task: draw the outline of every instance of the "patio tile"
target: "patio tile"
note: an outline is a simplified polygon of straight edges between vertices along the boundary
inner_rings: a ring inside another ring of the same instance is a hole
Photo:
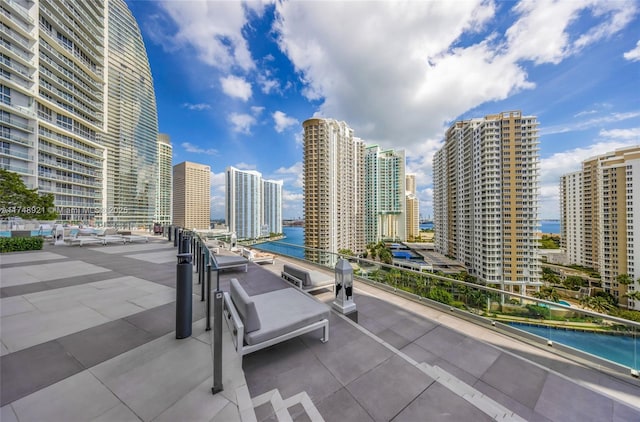
[[[130,409],[125,405],[120,403],[101,415],[91,420],[91,422],[140,422],[140,418]]]
[[[3,268],[2,287],[7,287],[22,284],[52,280],[109,271],[107,269],[78,260],[44,264],[38,264],[26,266],[9,268]]]
[[[167,334],[175,329],[175,324],[176,320],[175,313],[175,302],[174,302],[134,314],[123,318],[124,320],[156,337]]]
[[[56,342],[52,341],[0,357],[0,372],[2,376],[0,380],[0,391],[1,401],[0,405],[5,405],[79,372],[83,369],[80,363],[66,352],[61,345]]]
[[[374,420],[370,416],[364,409],[354,398],[346,388],[342,388],[320,402],[314,404],[326,422],[327,421],[369,422]]]
[[[12,405],[19,420],[24,421],[63,421],[67,422],[80,421],[89,421],[102,415],[111,409],[120,405],[118,399],[97,379],[86,370],[56,383],[35,393],[16,401]]]
[[[493,419],[462,398],[456,395],[443,386],[437,383],[433,383],[396,416],[392,420],[395,422],[413,422],[421,420],[426,420],[435,422],[446,421],[454,422],[465,421],[472,421],[476,422],[487,421],[492,421]]]
[[[482,375],[481,380],[489,385],[506,394],[528,407],[533,409],[537,402],[546,380],[548,373],[543,369],[529,364],[525,361],[510,355],[502,354],[498,358],[490,368]]]
[[[399,350],[419,363],[425,362],[423,363],[431,364],[440,358],[437,356],[414,343],[412,343]]]
[[[211,376],[212,368],[210,347],[194,339],[175,340],[173,334],[169,334],[93,367],[89,370],[103,383],[124,403],[145,421],[155,418]]]
[[[389,421],[400,412],[431,384],[435,381],[399,357],[394,356],[349,384],[346,387],[356,400],[375,421]]]
[[[531,409],[508,395],[490,386],[484,382],[479,380],[473,386],[476,390],[490,398],[513,412],[528,421],[537,420],[547,422],[550,420]]]
[[[211,390],[214,378],[210,377],[181,398],[152,421],[157,422],[192,421],[209,421],[215,415],[222,411],[226,405],[230,403],[224,396],[220,394],[212,395]]]
[[[538,400],[535,406],[535,411],[552,420],[589,420],[598,421],[611,420],[613,413],[613,401],[609,398],[567,380],[555,374],[549,374],[545,382]],[[635,419],[640,421],[640,412],[636,412]],[[572,405],[579,402],[579,406]]]
[[[34,262],[49,260],[66,259],[64,255],[57,254],[52,252],[44,251],[38,251],[40,252],[16,253],[4,253],[0,255],[0,265],[4,266],[12,264],[30,264]]]
[[[19,422],[11,405],[7,405],[0,408],[0,420],[3,422]]]
[[[462,334],[458,332],[441,325],[439,325],[414,341],[416,344],[438,356],[442,356],[445,355],[456,346],[463,342],[466,337]]]
[[[366,335],[362,334],[356,339],[348,343],[341,348],[337,348],[318,355],[318,359],[326,366],[343,385],[346,385],[389,358],[393,354],[390,350]]]
[[[11,315],[19,314],[25,312],[30,312],[36,310],[34,306],[22,296],[17,296],[13,297],[9,297],[0,299],[0,316],[5,317]]]
[[[152,335],[145,331],[138,328],[123,320],[116,320],[57,339],[56,341],[61,344],[63,348],[80,362],[85,368],[89,368],[154,339]]]
[[[454,347],[446,354],[441,357],[452,364],[477,378],[481,376],[495,361],[499,357],[502,352],[495,348],[471,338],[467,338],[462,342]]]

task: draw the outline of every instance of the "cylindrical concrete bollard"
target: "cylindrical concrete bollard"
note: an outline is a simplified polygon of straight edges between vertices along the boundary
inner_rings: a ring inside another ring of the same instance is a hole
[[[176,339],[182,339],[191,336],[192,330],[192,270],[191,259],[192,257],[190,253],[177,254],[178,260],[176,275]]]

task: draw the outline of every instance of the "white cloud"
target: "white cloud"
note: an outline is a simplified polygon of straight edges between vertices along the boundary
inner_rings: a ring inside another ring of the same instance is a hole
[[[200,111],[212,109],[210,104],[202,103],[193,104],[189,103],[183,103],[182,107],[192,111]]]
[[[252,105],[251,110],[254,116],[258,116],[264,111],[265,107],[261,106],[253,106]]]
[[[634,141],[634,140],[640,142],[640,126],[635,128],[622,129],[602,130],[599,134],[601,138],[618,139]]]
[[[161,21],[155,22],[153,28],[148,28],[155,41],[164,45],[167,50],[181,53],[193,51],[199,60],[211,66],[224,70],[228,70],[234,67],[238,67],[246,71],[253,69],[255,66],[242,31],[247,21],[245,3],[233,1],[218,1],[214,2],[202,1],[165,1],[158,4],[168,15],[175,25],[168,25]],[[262,6],[249,5],[256,12],[261,13]],[[170,30],[175,27],[175,31]]]
[[[640,41],[638,41],[636,45],[636,47],[629,51],[624,53],[623,57],[627,60],[632,61],[640,61]]]
[[[286,186],[292,186],[297,188],[301,190],[303,187],[303,162],[299,161],[294,164],[290,167],[281,167],[277,169],[275,173],[284,181]]]
[[[251,84],[243,78],[231,75],[229,76],[220,78],[220,82],[224,93],[232,98],[236,98],[246,101],[250,99],[252,95],[252,91]]]
[[[218,151],[217,150],[212,148],[208,149],[205,149],[187,142],[182,142],[181,145],[187,152],[192,153],[211,155],[217,155]]]
[[[240,113],[230,113],[227,118],[232,125],[232,131],[245,134],[251,134],[251,127],[256,123],[256,119],[252,115]]]
[[[546,135],[571,132],[584,130],[600,126],[604,124],[608,124],[636,118],[640,116],[640,111],[629,111],[631,112],[617,113],[610,113],[606,115],[596,117],[586,120],[582,120],[575,122],[568,122],[562,125],[550,126],[545,126],[541,127],[540,134],[542,135]],[[582,114],[579,112],[577,116]]]
[[[257,168],[258,167],[254,164],[251,164],[243,162],[240,162],[235,164],[232,166],[240,170],[256,170]]]
[[[275,124],[275,130],[279,133],[281,133],[289,127],[299,124],[298,120],[292,117],[287,116],[283,111],[277,111],[272,114]]]

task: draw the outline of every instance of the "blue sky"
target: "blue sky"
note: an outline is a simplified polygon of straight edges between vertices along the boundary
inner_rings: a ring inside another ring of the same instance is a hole
[[[227,166],[260,171],[264,178],[284,180],[283,218],[302,217],[302,163],[301,122],[315,115],[346,121],[365,142],[407,151],[407,172],[416,173],[422,216],[432,216],[432,156],[441,147],[444,131],[453,121],[513,110],[537,116],[540,123],[541,171],[541,218],[559,218],[559,176],[579,169],[583,159],[622,147],[640,144],[640,1],[563,1],[541,0],[507,1],[304,1],[282,2],[260,1],[157,1],[126,0],[142,31],[154,79],[160,131],[171,136],[175,164],[187,160],[212,166],[212,218],[224,216],[224,171]]]

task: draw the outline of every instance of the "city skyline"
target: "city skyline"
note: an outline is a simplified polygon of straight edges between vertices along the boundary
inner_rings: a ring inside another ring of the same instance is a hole
[[[618,2],[559,3],[523,1],[516,3],[482,1],[458,3],[430,2],[389,3],[385,2],[286,2],[280,3],[192,2],[127,2],[143,33],[156,89],[160,132],[169,134],[174,144],[174,163],[189,160],[209,165],[212,170],[212,218],[224,216],[224,170],[228,165],[247,170],[260,169],[266,178],[283,179],[283,219],[302,216],[302,122],[315,115],[346,122],[365,143],[407,151],[407,173],[415,173],[422,217],[433,216],[432,154],[442,146],[446,129],[453,121],[479,117],[502,110],[520,110],[537,116],[540,123],[541,171],[541,218],[559,218],[559,186],[561,174],[578,170],[583,159],[640,142],[639,66],[640,46],[636,29],[639,24],[638,1]]]

